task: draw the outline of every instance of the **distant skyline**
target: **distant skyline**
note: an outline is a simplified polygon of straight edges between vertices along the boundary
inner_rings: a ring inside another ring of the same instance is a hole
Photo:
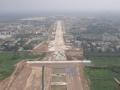
[[[109,11],[120,12],[120,0],[0,0],[0,13],[14,12],[15,13],[24,12],[28,13],[26,12],[78,12],[83,11],[92,12],[96,11],[98,12],[105,11]]]

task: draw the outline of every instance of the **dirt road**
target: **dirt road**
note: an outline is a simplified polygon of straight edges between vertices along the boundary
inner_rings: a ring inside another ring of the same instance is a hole
[[[57,81],[53,80],[55,81],[53,83],[52,81],[50,82],[55,84],[53,85],[52,83],[51,89],[52,90],[85,90],[82,85],[83,85],[81,77],[80,69],[81,67],[81,65],[79,69],[79,66],[77,66],[71,67],[73,66],[72,64],[67,67],[64,67],[63,66],[65,63],[62,65],[63,64],[56,65],[58,64],[54,65],[55,67],[54,66],[53,71],[55,70],[58,72],[53,74],[59,75],[64,74],[65,74],[66,82],[65,80],[61,82],[61,79],[59,80],[58,81],[59,77],[60,76],[56,77]],[[53,56],[55,57],[52,59],[59,61],[57,62],[64,60],[64,61],[68,60],[66,58],[65,52],[66,46],[65,47],[64,37],[63,28],[62,21],[57,21],[56,28],[55,40],[53,41],[53,45],[52,47],[54,52]],[[60,68],[61,69],[63,69],[62,73],[61,71]],[[66,85],[60,85],[63,84],[66,83]],[[62,86],[63,86],[62,89],[59,87]],[[67,64],[65,65],[67,66]]]
[[[63,28],[62,21],[57,21],[56,26],[55,39],[56,40],[52,41],[52,45],[51,43],[49,50],[52,51],[50,50],[54,51],[53,55],[53,59],[56,60],[66,60],[65,51],[66,48],[64,40]]]

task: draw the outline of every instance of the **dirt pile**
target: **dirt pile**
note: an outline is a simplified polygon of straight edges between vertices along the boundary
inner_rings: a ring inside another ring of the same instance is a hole
[[[84,59],[83,50],[84,49],[69,49],[71,50],[66,50],[66,54],[67,60],[83,60]]]

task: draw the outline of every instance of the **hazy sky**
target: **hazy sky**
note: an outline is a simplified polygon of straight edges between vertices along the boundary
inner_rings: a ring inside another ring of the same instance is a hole
[[[0,13],[3,12],[21,12],[25,11],[23,12],[30,11],[28,12],[33,11],[59,11],[57,12],[62,11],[120,11],[120,0],[0,0]]]

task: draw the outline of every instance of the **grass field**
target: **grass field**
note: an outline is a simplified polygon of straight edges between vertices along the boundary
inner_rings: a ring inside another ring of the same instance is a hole
[[[95,56],[97,57],[94,56],[92,57],[88,57],[91,61],[92,59],[92,63],[96,65],[105,66],[103,65],[112,66],[120,66],[120,56],[107,57],[103,56],[105,57],[99,57]]]
[[[44,57],[44,54],[38,55],[34,55],[27,53],[21,53],[7,52],[2,52],[4,53],[0,53],[0,80],[2,80],[9,76],[13,71],[14,69],[14,65],[18,62],[24,59],[31,59],[41,57],[41,58]]]
[[[87,75],[90,81],[90,84],[91,90],[120,90],[120,86],[116,84],[116,83],[113,78],[116,77],[119,79],[120,79],[120,57],[116,56],[118,57],[104,57],[106,56],[102,57],[97,57],[93,56],[95,57],[89,57],[90,60],[92,60],[92,64],[96,66],[107,66],[110,68],[93,68],[87,67],[86,70]]]

